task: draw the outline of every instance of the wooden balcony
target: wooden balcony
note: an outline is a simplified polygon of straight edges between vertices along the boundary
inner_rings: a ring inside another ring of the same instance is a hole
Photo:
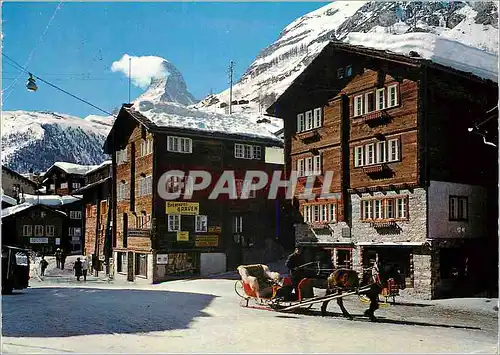
[[[384,162],[383,164],[379,164],[367,166],[363,167],[364,172],[368,174],[371,174],[380,173],[388,169],[387,165]]]

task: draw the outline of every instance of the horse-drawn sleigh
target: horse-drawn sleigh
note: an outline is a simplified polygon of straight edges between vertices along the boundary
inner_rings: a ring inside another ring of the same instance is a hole
[[[329,302],[335,299],[345,317],[353,319],[343,304],[343,298],[348,296],[357,295],[361,301],[370,303],[369,308],[363,313],[373,321],[376,320],[374,313],[379,307],[379,293],[386,297],[388,291],[392,292],[390,296],[395,296],[393,279],[381,280],[380,274],[376,269],[369,281],[363,284],[355,270],[347,269],[335,269],[325,278],[319,277],[320,271],[319,263],[317,272],[309,272],[299,281],[294,290],[292,278],[288,276],[281,277],[279,273],[271,272],[267,266],[262,264],[242,265],[236,269],[242,278],[235,283],[235,291],[242,299],[241,306],[280,311],[291,311],[299,309],[308,309],[317,304],[321,304],[321,313],[325,314]],[[327,290],[323,295],[314,295],[314,288]],[[249,300],[257,301],[257,306],[249,306]],[[302,264],[302,267],[317,263]],[[387,286],[391,287],[390,291]]]

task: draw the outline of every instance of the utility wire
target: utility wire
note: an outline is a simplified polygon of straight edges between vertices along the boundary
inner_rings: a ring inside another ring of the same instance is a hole
[[[64,0],[61,0],[57,6],[50,19],[47,25],[39,39],[37,43],[30,53],[26,62],[22,69],[24,69],[27,67],[33,56],[35,52],[35,51],[42,42],[44,37],[48,30],[57,13],[61,7]],[[14,86],[18,83],[20,78],[21,78],[22,74],[20,74],[14,82],[14,83],[9,86],[5,91],[7,91],[11,88],[13,89]],[[7,95],[4,100],[7,100],[10,95],[13,91],[12,89]]]
[[[30,72],[24,69],[23,70],[24,72],[47,84],[48,85],[69,95],[76,99],[85,103],[97,109],[102,112],[106,113],[108,115],[115,117],[113,114],[103,109],[102,109],[95,105],[73,94],[72,94],[65,90],[49,82]],[[8,59],[21,68],[22,68],[20,65],[11,58],[4,53],[1,54]]]

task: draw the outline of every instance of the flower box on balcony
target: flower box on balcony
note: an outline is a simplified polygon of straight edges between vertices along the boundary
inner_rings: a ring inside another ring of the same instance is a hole
[[[385,170],[386,168],[386,164],[379,164],[375,165],[367,166],[363,168],[365,172],[365,173],[370,174],[375,173],[379,173]]]
[[[377,111],[366,114],[362,117],[362,121],[365,122],[369,122],[384,118],[386,117],[386,111],[384,110],[380,110],[378,111]]]

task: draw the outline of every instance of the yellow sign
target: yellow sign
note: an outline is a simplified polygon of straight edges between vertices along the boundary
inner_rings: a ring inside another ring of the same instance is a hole
[[[177,234],[177,241],[189,241],[189,232],[187,231],[178,231]]]
[[[216,247],[218,246],[218,242],[219,236],[217,235],[207,235],[205,236],[196,236],[195,245],[195,247]]]
[[[213,227],[209,227],[208,230],[209,233],[221,233],[221,227],[219,226],[215,226]]]
[[[198,215],[199,213],[199,203],[183,202],[176,202],[168,201],[166,204],[166,214],[179,215]]]

